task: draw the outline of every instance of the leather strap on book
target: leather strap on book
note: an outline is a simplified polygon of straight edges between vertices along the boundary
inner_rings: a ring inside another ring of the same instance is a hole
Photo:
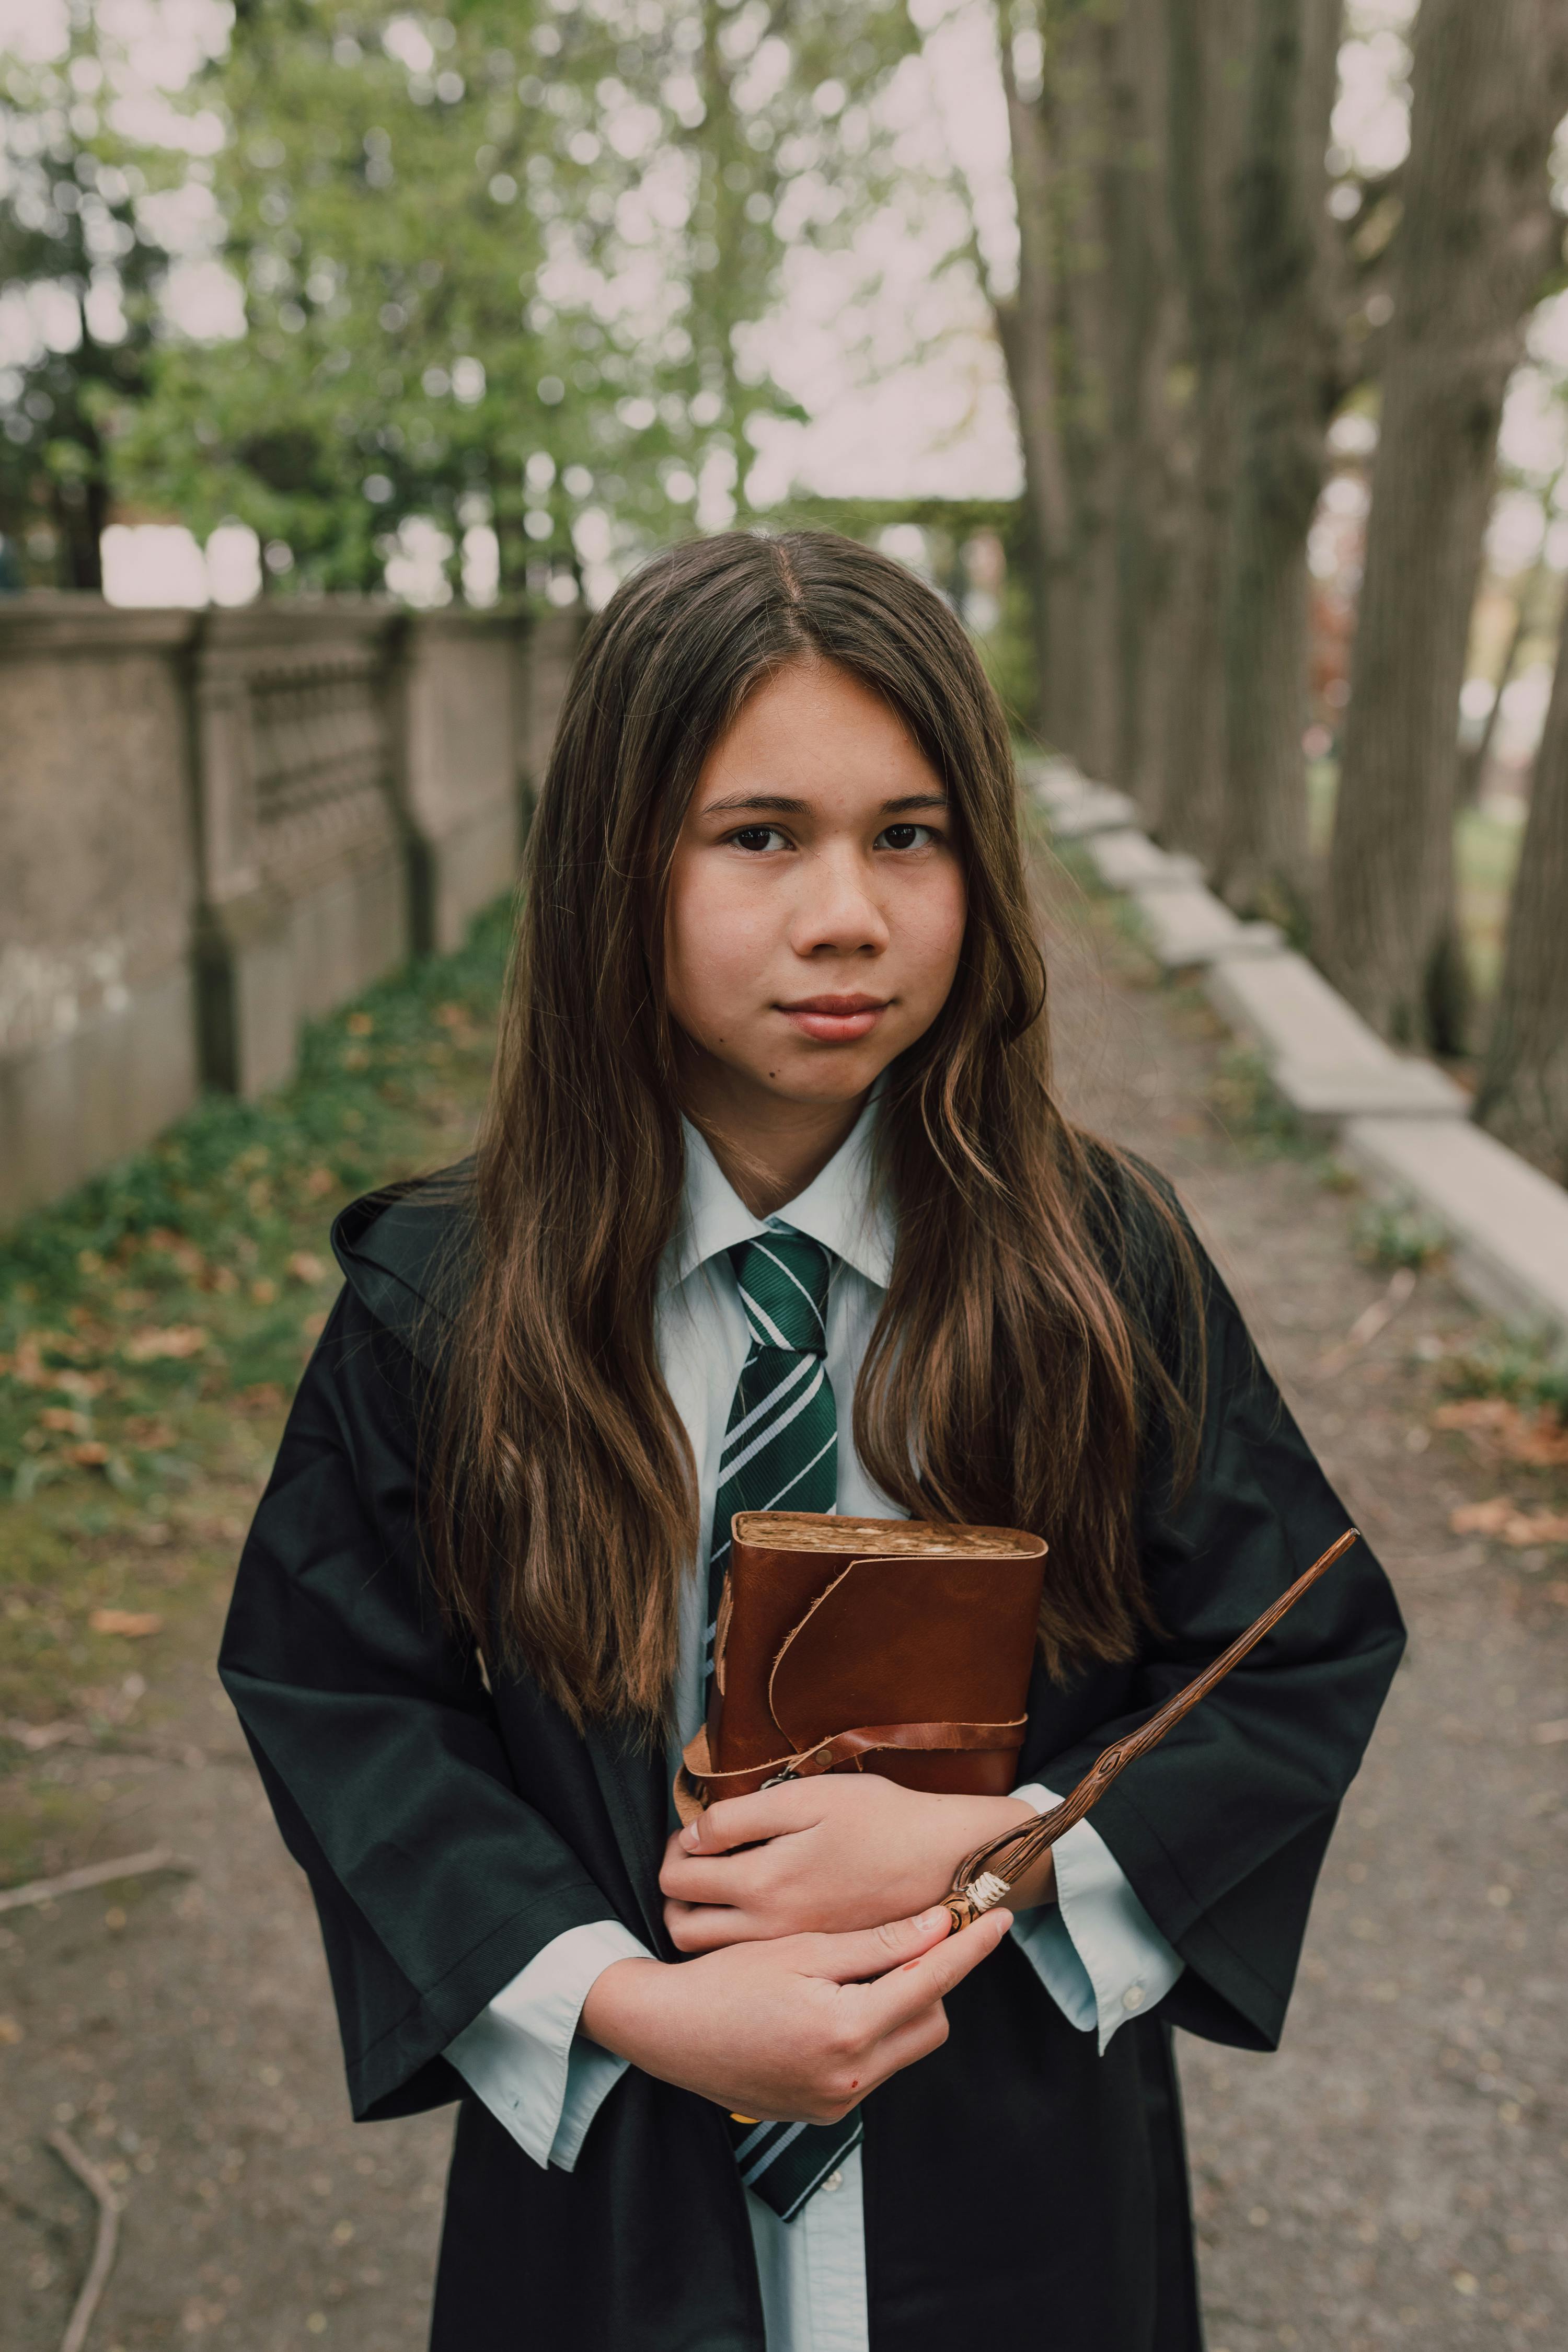
[[[676,1806],[683,1821],[694,1819],[708,1804],[722,1797],[753,1793],[774,1783],[819,1776],[858,1762],[861,1757],[878,1751],[1016,1751],[1023,1745],[1027,1717],[1023,1717],[1005,1723],[922,1722],[854,1727],[834,1735],[806,1748],[740,1770],[719,1772],[711,1769],[706,1727],[700,1728],[685,1748],[675,1790]]]

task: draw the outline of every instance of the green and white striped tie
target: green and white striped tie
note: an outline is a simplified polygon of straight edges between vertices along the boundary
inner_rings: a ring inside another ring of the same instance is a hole
[[[837,1407],[826,1364],[826,1324],[832,1255],[821,1244],[775,1221],[764,1234],[729,1251],[752,1339],[731,1406],[721,1457],[712,1532],[704,1683],[711,1670],[713,1641],[731,1548],[731,1520],[736,1511],[779,1509],[833,1512],[837,1494]],[[858,2108],[833,2126],[730,2122],[743,2181],[786,2221],[791,2220],[863,2137]]]

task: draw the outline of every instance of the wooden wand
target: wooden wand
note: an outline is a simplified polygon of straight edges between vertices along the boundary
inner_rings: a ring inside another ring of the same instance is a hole
[[[1348,1528],[1257,1621],[1192,1681],[1132,1733],[1107,1748],[1064,1801],[1026,1826],[1004,1832],[965,1856],[954,1873],[952,1892],[943,1899],[955,1933],[1003,1901],[1029,1867],[1088,1812],[1126,1766],[1152,1749],[1284,1616],[1307,1590],[1359,1539],[1359,1530]]]

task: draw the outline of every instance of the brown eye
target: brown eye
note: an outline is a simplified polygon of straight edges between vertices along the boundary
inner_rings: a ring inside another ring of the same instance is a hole
[[[933,837],[931,828],[910,822],[893,824],[883,830],[878,840],[878,845],[898,851],[903,851],[925,845],[926,842]]]
[[[738,830],[728,837],[732,844],[750,853],[756,854],[764,853],[773,845],[783,841],[784,836],[777,827],[754,825]]]

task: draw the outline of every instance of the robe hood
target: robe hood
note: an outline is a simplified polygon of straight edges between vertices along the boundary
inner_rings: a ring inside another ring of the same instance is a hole
[[[348,1286],[377,1321],[392,1332],[423,1367],[436,1369],[445,1336],[461,1308],[472,1280],[475,1246],[471,1160],[436,1173],[389,1185],[356,1199],[335,1218],[331,1234],[331,1248]]]

